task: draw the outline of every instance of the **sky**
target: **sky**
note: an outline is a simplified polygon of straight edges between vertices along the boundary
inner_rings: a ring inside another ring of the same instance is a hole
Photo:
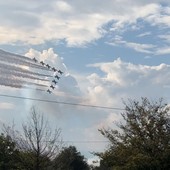
[[[0,0],[0,50],[0,60],[0,70],[1,74],[0,79],[0,94],[10,95],[31,98],[56,101],[61,103],[50,103],[12,98],[0,96],[0,120],[1,124],[15,122],[18,126],[29,117],[30,108],[34,106],[48,118],[52,126],[56,126],[62,129],[62,136],[64,141],[73,141],[69,143],[76,146],[80,152],[86,156],[89,161],[95,158],[90,152],[97,151],[104,151],[107,147],[106,139],[101,136],[97,129],[110,127],[115,128],[114,122],[120,122],[122,110],[111,109],[105,108],[86,107],[74,105],[64,104],[61,102],[115,108],[124,108],[123,101],[127,101],[129,98],[138,100],[142,97],[147,97],[151,100],[157,100],[162,97],[167,103],[170,102],[170,61],[169,57],[170,53],[170,2],[166,0],[135,1],[131,0],[62,0],[41,1],[29,0]],[[64,72],[58,82],[51,94],[47,94],[47,89],[50,88],[55,73],[40,64],[40,60]],[[31,60],[35,57],[38,63]],[[20,58],[14,55],[12,54],[19,54]]]

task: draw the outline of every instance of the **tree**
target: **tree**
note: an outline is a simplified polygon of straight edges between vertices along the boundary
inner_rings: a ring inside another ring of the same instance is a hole
[[[170,169],[170,160],[169,162],[170,154],[170,120],[169,113],[170,107],[166,104],[165,104],[161,98],[158,102],[151,102],[146,98],[142,98],[141,102],[129,100],[128,104],[125,103],[125,111],[122,115],[125,123],[118,124],[119,130],[107,129],[100,129],[101,134],[105,136],[110,142],[110,146],[104,153],[100,153],[96,154],[101,158],[101,166],[108,167],[104,169],[127,170],[145,170]]]
[[[49,125],[48,121],[44,119],[44,116],[38,113],[37,112],[34,107],[31,110],[30,118],[27,123],[23,123],[22,128],[23,132],[22,133],[14,130],[10,127],[5,128],[6,133],[10,136],[12,137],[13,141],[15,141],[20,152],[20,155],[22,158],[23,165],[28,169],[42,170],[47,168],[49,166],[50,162],[58,153],[62,144],[62,141],[60,135],[61,130],[56,128],[54,132],[52,130],[49,126]]]
[[[19,165],[18,167],[19,161],[19,152],[16,147],[16,145],[11,139],[9,136],[4,136],[6,135],[2,134],[0,136],[0,169],[3,170],[8,170],[17,169],[15,170],[19,169]]]
[[[65,148],[64,148],[59,155],[55,158],[54,163],[54,169],[57,170],[89,170],[89,167],[84,157],[84,156],[81,155],[74,146],[70,146]]]

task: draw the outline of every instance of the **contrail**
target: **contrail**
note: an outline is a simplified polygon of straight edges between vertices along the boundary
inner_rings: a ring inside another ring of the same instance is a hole
[[[17,77],[27,78],[35,80],[45,81],[49,81],[50,80],[40,78],[30,75],[20,72],[18,72],[11,70],[1,69],[0,67],[0,74],[6,74],[11,75]]]
[[[33,63],[33,60],[31,58],[24,56],[12,53],[5,51],[1,49],[0,50],[0,54],[3,53],[7,55],[15,57],[23,60],[32,61]]]
[[[42,66],[39,64],[34,63],[30,62],[17,58],[12,55],[8,55],[5,53],[0,53],[0,57],[1,61],[13,64],[22,65],[38,69],[46,70],[47,71],[52,71],[47,68],[43,66]]]
[[[1,82],[1,85],[4,86],[8,86],[9,87],[21,89],[22,88],[36,90],[41,91],[45,91],[45,90],[37,88],[33,88],[23,85],[19,84],[15,84],[7,82]]]
[[[43,74],[31,71],[24,69],[20,67],[18,67],[14,65],[10,65],[6,63],[0,63],[0,68],[2,69],[13,70],[13,71],[25,73],[38,76],[50,77],[54,77],[48,74]]]
[[[24,62],[28,62],[26,63],[30,62],[28,63],[38,66],[42,68],[44,68],[43,66],[38,63],[36,63],[33,61],[34,60],[28,57],[16,54],[8,52],[5,51],[0,49],[0,54],[3,55],[3,54],[7,57],[11,58],[11,57],[16,59],[19,60],[23,61]],[[45,68],[46,69],[48,70],[49,69]]]
[[[0,75],[0,84],[3,85],[5,83],[16,85],[14,84],[18,85],[22,85],[20,86],[25,85],[30,85],[44,87],[49,87],[47,85],[35,83],[22,80],[17,79],[19,78],[14,77],[11,75],[12,76],[6,75]]]
[[[51,83],[50,78],[54,78],[54,75],[50,75],[51,72],[53,72],[49,65],[47,65],[49,68],[40,64],[39,62],[36,62],[28,57],[23,56],[4,51],[0,49],[0,85],[13,87],[16,88],[23,88],[36,89],[40,91],[46,91],[47,87],[49,88],[49,87]],[[34,69],[32,70],[28,70],[23,68],[26,67]],[[36,87],[40,87],[41,88],[36,88]]]

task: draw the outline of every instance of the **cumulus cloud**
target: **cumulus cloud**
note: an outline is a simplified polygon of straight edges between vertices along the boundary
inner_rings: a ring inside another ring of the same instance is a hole
[[[165,25],[169,28],[169,8],[160,5],[161,1],[150,1],[149,3],[146,1],[138,2],[140,1],[129,1],[125,0],[121,1],[113,1],[99,2],[95,0],[91,1],[89,0],[85,2],[81,0],[79,1],[63,1],[59,0],[55,1],[42,1],[41,3],[34,1],[15,1],[11,4],[9,0],[0,3],[1,7],[0,6],[1,13],[0,20],[1,18],[0,35],[0,44],[12,43],[21,42],[27,44],[32,44],[32,45],[45,43],[47,41],[56,40],[54,41],[62,40],[66,41],[67,45],[72,46],[79,46],[91,42],[104,36],[107,32],[104,27],[109,23],[111,23],[110,30],[119,31],[120,29],[125,30],[127,25],[135,25],[139,19],[141,19],[153,25],[163,26]],[[164,2],[168,3],[167,1]]]
[[[66,72],[66,68],[67,69],[62,60],[61,57],[57,56],[59,55],[57,54],[53,51],[53,48],[49,48],[48,50],[43,50],[42,52],[32,49],[31,49],[24,55],[30,57],[30,58],[34,58],[34,57],[38,59],[40,61],[42,61],[49,64],[54,66],[55,67],[59,70],[60,69],[64,71],[65,72]]]
[[[163,85],[168,84],[170,83],[169,74],[169,72],[170,66],[165,64],[161,64],[157,66],[137,65],[131,63],[123,62],[119,57],[118,59],[110,63],[97,63],[90,66],[96,67],[103,71],[106,75],[102,78],[97,75],[95,75],[95,79],[98,79],[92,82],[98,82],[100,81],[100,88],[104,88],[105,90],[105,94],[106,94],[111,97],[114,96],[119,96],[119,99],[124,97],[127,96],[134,98],[137,96],[146,96],[144,95],[151,97],[154,93],[154,96],[158,96],[163,95],[162,97],[167,96],[166,93],[160,93],[160,91],[164,91],[166,89],[163,89]],[[95,91],[95,89],[99,84],[97,83],[92,85],[91,84],[92,91]],[[160,90],[154,90],[158,88]]]

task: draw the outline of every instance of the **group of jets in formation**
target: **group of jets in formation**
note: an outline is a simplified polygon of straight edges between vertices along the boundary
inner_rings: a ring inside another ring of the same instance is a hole
[[[56,74],[54,77],[55,79],[52,80],[52,84],[51,84],[49,89],[46,91],[50,94],[53,92],[51,91],[55,89],[55,86],[58,82],[57,83],[56,79],[59,80],[60,78],[61,77]],[[49,66],[51,65],[45,63],[42,61],[38,62],[43,66],[48,68],[50,70],[54,71],[55,73],[57,72],[61,75],[64,73],[60,70],[58,70],[54,67]],[[35,57],[34,57],[33,59],[36,64],[38,61]]]

